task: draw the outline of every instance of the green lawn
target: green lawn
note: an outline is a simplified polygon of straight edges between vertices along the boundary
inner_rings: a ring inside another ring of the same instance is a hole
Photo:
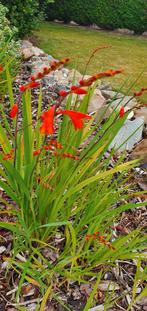
[[[111,49],[102,50],[96,54],[88,68],[87,74],[92,74],[110,68],[115,69],[121,67],[125,68],[125,74],[123,74],[113,78],[112,83],[117,90],[125,81],[126,83],[122,91],[127,92],[129,86],[137,79],[136,85],[132,86],[132,91],[147,86],[147,40],[140,37],[122,35],[104,31],[98,31],[82,27],[74,27],[52,23],[46,23],[41,24],[39,31],[34,32],[38,39],[38,44],[43,50],[59,59],[68,55],[71,58],[70,67],[74,67],[82,73],[84,72],[86,62],[93,50],[99,46],[108,45],[112,45]],[[145,94],[143,100],[145,101],[147,97]]]

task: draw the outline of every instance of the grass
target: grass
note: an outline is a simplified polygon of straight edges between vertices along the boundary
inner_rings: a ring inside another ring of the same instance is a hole
[[[113,48],[103,50],[97,53],[88,67],[87,74],[92,74],[99,71],[111,68],[115,69],[122,66],[125,70],[125,74],[113,78],[113,86],[116,90],[126,81],[123,91],[126,92],[131,85],[137,79],[136,85],[133,85],[132,90],[138,90],[146,85],[147,73],[146,57],[147,45],[147,40],[136,36],[129,36],[103,31],[98,32],[98,31],[82,27],[74,27],[47,22],[40,25],[40,29],[35,34],[38,39],[39,45],[44,51],[58,59],[67,56],[71,57],[72,60],[70,66],[78,69],[82,74],[84,71],[86,63],[93,50],[99,46],[107,45],[111,45]],[[143,96],[143,101],[147,101],[147,96]]]

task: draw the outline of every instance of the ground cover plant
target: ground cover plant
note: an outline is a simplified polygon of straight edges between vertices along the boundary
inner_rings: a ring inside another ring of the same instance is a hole
[[[9,114],[5,113],[5,106],[2,107],[0,129],[0,187],[5,190],[5,195],[0,197],[0,215],[8,215],[10,222],[0,221],[0,227],[12,231],[13,239],[13,250],[9,256],[5,257],[3,261],[8,263],[8,269],[13,269],[17,275],[17,288],[15,298],[15,306],[21,310],[19,299],[23,284],[27,281],[38,289],[40,296],[38,310],[44,310],[48,300],[64,305],[60,296],[61,288],[65,291],[75,282],[79,284],[91,284],[91,292],[85,295],[84,305],[82,310],[86,311],[95,303],[97,288],[105,273],[115,266],[116,260],[121,259],[136,260],[137,265],[131,303],[127,310],[141,297],[145,296],[144,282],[145,276],[144,271],[140,272],[140,264],[146,257],[144,252],[145,246],[145,238],[143,228],[133,231],[126,235],[115,238],[112,235],[114,223],[122,212],[137,207],[147,205],[147,201],[135,203],[128,200],[133,194],[130,190],[129,175],[137,164],[137,160],[125,161],[125,155],[116,158],[113,167],[109,162],[116,153],[113,149],[108,157],[104,156],[113,139],[125,121],[130,111],[125,114],[123,106],[118,113],[115,109],[108,120],[103,124],[101,117],[97,123],[94,116],[87,115],[87,108],[98,79],[116,76],[123,72],[123,68],[111,69],[97,73],[87,79],[83,78],[77,85],[73,83],[69,90],[60,90],[56,100],[42,111],[42,97],[41,82],[44,76],[67,63],[70,58],[65,58],[60,61],[54,61],[47,67],[30,78],[25,84],[20,86],[16,103],[14,100],[13,87],[8,65],[1,66],[1,73],[6,70],[6,75],[10,105]],[[36,88],[40,88],[36,116],[32,118],[32,91]],[[115,300],[119,301],[112,292],[112,296],[107,296],[105,303],[105,308],[114,304]],[[142,287],[142,291],[138,297],[136,294],[136,287],[139,281]],[[84,95],[83,101],[79,101],[79,95]],[[145,193],[134,192],[133,196]],[[67,304],[64,309],[72,310]]]
[[[146,58],[147,40],[137,37],[129,37],[107,32],[100,32],[90,29],[84,29],[77,27],[71,27],[64,25],[60,25],[53,23],[43,23],[35,34],[38,39],[38,45],[46,52],[58,59],[62,58],[68,54],[71,59],[69,66],[76,68],[84,75],[85,65],[92,50],[96,49],[99,46],[108,45],[112,46],[110,50],[104,50],[103,53],[96,54],[92,61],[89,65],[87,70],[87,74],[92,74],[96,71],[105,71],[108,67],[115,69],[116,65],[125,68],[125,72],[121,75],[113,78],[112,84],[114,88],[118,90],[122,84],[123,85],[122,92],[127,93],[130,85],[136,81],[135,89],[140,89],[144,85],[146,85],[146,76],[147,72],[146,63]],[[147,97],[145,94],[142,99],[146,104]]]

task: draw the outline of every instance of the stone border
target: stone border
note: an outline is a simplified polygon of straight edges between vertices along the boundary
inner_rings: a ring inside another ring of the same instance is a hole
[[[62,24],[66,26],[77,27],[82,28],[86,29],[85,28],[99,31],[103,31],[116,34],[126,35],[130,36],[143,37],[145,39],[147,39],[147,31],[146,31],[139,35],[140,34],[136,34],[134,30],[131,30],[127,28],[120,28],[112,30],[106,29],[100,27],[96,24],[88,25],[81,25],[73,21],[68,22],[70,23],[66,23],[62,20],[58,20],[56,19],[52,21],[48,21],[50,22],[58,24]]]

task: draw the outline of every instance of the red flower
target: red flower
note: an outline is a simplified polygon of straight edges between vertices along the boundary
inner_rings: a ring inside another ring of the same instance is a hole
[[[146,93],[147,89],[147,88],[143,88],[138,92],[134,92],[134,96],[137,97],[142,96],[145,91]]]
[[[70,93],[64,90],[60,90],[59,95],[63,97],[65,97]]]
[[[20,92],[24,92],[29,89],[35,88],[39,86],[40,86],[39,82],[33,81],[25,85],[20,86],[19,88]]]
[[[4,69],[2,65],[0,65],[0,72],[3,72]]]
[[[33,152],[33,156],[37,156],[41,153],[41,149],[40,149],[38,150],[37,150]]]
[[[91,116],[88,115],[80,112],[69,110],[59,110],[57,114],[59,114],[66,115],[70,117],[73,124],[75,128],[75,130],[80,129],[82,129],[84,126],[84,122],[83,124],[84,119],[91,119]]]
[[[119,113],[120,118],[123,118],[125,114],[125,111],[124,106],[122,106]]]
[[[18,112],[18,104],[14,104],[11,109],[10,112],[9,116],[10,114],[10,118],[15,118]]]
[[[54,120],[55,108],[56,106],[55,105],[53,106],[47,111],[42,114],[41,118],[43,122],[42,127],[41,125],[40,131],[42,134],[49,135],[47,134],[52,135],[54,132]]]

